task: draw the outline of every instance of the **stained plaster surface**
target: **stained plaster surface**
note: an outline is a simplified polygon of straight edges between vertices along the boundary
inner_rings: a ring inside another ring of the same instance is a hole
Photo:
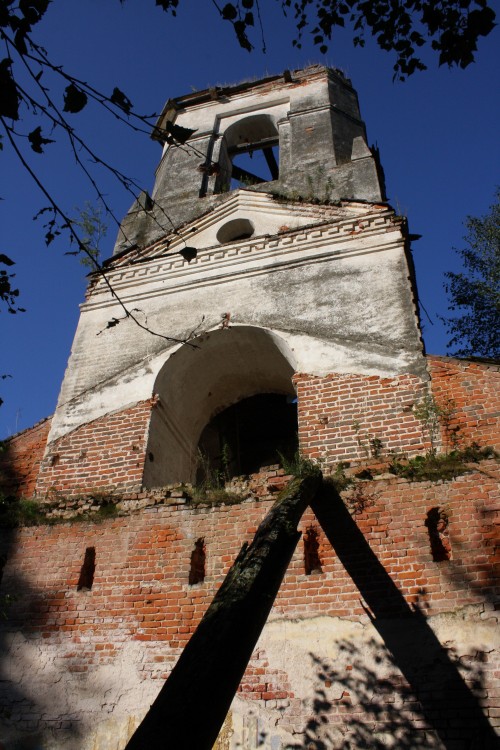
[[[279,140],[279,178],[256,188],[281,194],[293,194],[324,199],[327,193],[330,200],[346,198],[374,201],[381,200],[382,194],[374,161],[366,142],[365,128],[360,115],[357,97],[348,80],[338,73],[318,66],[296,72],[293,81],[286,83],[283,79],[256,83],[248,89],[229,88],[211,100],[204,97],[180,97],[172,107],[167,104],[158,125],[164,128],[167,120],[192,134],[183,146],[166,143],[156,173],[152,197],[155,205],[148,211],[143,210],[143,197],[136,201],[125,218],[118,235],[115,253],[136,243],[143,247],[161,238],[166,233],[225,201],[228,194],[220,195],[221,179],[216,176],[203,177],[203,169],[208,165],[217,165],[224,170],[227,160],[226,147],[232,143],[228,132],[242,120],[261,117],[269,119]]]
[[[0,728],[0,737],[7,749],[38,747],[52,750],[122,750],[126,741],[143,717],[162,685],[162,680],[143,679],[142,665],[150,656],[147,652],[160,654],[169,662],[169,647],[166,643],[120,641],[110,663],[85,672],[69,671],[71,651],[75,651],[75,645],[62,636],[58,645],[48,644],[46,640],[16,633],[6,638],[3,680],[13,685],[23,684],[23,717],[42,718],[53,730],[19,732],[11,728]],[[394,678],[399,674],[373,624],[323,616],[310,618],[285,619],[278,617],[267,622],[255,651],[264,654],[270,671],[276,673],[276,681],[285,679],[295,699],[295,718],[287,713],[288,700],[253,703],[237,696],[233,702],[225,734],[225,744],[218,744],[218,750],[285,750],[291,747],[301,747],[304,717],[314,715],[314,704],[320,694],[331,704],[340,700],[345,689],[343,678],[352,668],[357,689],[350,689],[350,699],[354,705],[360,700],[378,700],[377,684]],[[491,658],[498,649],[500,639],[495,618],[480,620],[473,606],[462,610],[428,618],[427,622],[441,643],[463,661],[474,661],[474,654],[487,651]],[[401,642],[414,654],[426,646],[406,623],[395,624]],[[395,708],[414,730],[420,727],[419,718],[405,704],[395,688]],[[339,731],[328,722],[318,728],[319,736],[331,748],[343,739]],[[320,674],[318,660],[340,678],[326,685]],[[409,748],[407,736],[401,743],[388,737],[389,747]],[[442,749],[439,740],[429,735],[426,747]],[[383,727],[378,738],[383,739]]]
[[[233,209],[219,208],[199,227],[196,221],[184,229],[191,245],[198,248],[198,257],[189,264],[175,252],[183,238],[174,237],[166,250],[161,242],[139,257],[123,257],[107,274],[116,293],[148,331],[140,328],[130,319],[124,319],[123,311],[103,283],[96,283],[83,307],[49,440],[53,440],[84,423],[152,396],[156,380],[164,364],[182,345],[202,348],[204,336],[221,328],[223,317],[229,315],[229,327],[236,333],[239,326],[255,327],[275,337],[295,371],[320,375],[346,372],[389,377],[406,372],[415,372],[425,377],[424,361],[401,228],[389,208],[358,205],[341,209],[304,206],[298,211],[290,204],[277,204],[270,196],[242,194],[233,198]],[[244,213],[255,226],[255,234],[248,239],[212,244],[220,226]],[[109,320],[120,319],[119,324],[107,329]]]

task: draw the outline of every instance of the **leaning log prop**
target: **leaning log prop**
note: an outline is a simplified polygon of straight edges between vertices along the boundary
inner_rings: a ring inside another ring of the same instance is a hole
[[[206,612],[152,706],[126,746],[126,750],[211,750],[216,740],[237,689],[268,616],[300,536],[297,526],[306,508],[321,486],[322,478],[319,471],[301,479],[295,478],[290,481],[260,525],[250,546],[245,543]]]

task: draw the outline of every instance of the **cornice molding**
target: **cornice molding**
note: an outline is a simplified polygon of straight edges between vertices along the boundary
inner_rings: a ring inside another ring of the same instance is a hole
[[[168,255],[149,259],[108,270],[107,277],[113,288],[123,301],[139,300],[160,295],[173,294],[193,288],[219,284],[237,278],[275,272],[283,269],[332,261],[403,247],[404,237],[392,211],[379,212],[342,220],[328,221],[286,231],[278,235],[266,235],[236,242],[199,249],[198,257],[189,264],[175,252],[185,244],[178,237],[168,245]],[[81,306],[82,311],[116,305],[115,301],[101,280],[90,290],[88,298]],[[158,254],[165,250],[166,244],[164,240],[153,247]]]

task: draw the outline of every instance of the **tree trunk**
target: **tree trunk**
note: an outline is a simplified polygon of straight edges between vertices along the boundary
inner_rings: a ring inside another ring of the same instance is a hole
[[[276,596],[300,535],[297,525],[305,509],[321,485],[321,477],[319,473],[301,479],[294,479],[280,494],[276,502],[260,525],[250,546],[245,543],[195,632],[185,648],[172,672],[146,716],[126,746],[126,750],[211,750],[219,732]]]

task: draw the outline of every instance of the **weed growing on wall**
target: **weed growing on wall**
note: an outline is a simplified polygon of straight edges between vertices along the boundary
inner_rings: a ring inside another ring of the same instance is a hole
[[[191,500],[193,504],[233,504],[242,502],[245,498],[232,492],[227,491],[225,486],[230,478],[229,463],[230,465],[230,449],[227,443],[223,443],[220,462],[220,468],[213,467],[209,457],[200,450],[198,450],[197,468],[197,481],[191,492]]]
[[[421,422],[429,440],[432,454],[436,452],[439,441],[441,425],[442,423],[448,435],[452,434],[450,431],[450,424],[455,411],[455,403],[450,399],[442,406],[437,403],[433,395],[428,394],[416,404],[413,409],[415,417]],[[457,441],[458,439],[458,432],[453,432]]]
[[[58,509],[54,510],[54,504],[42,505],[34,499],[18,498],[8,495],[0,495],[0,527],[7,528],[13,528],[22,526],[49,525],[65,522],[89,522],[98,523],[109,518],[115,517],[118,513],[117,503],[120,498],[116,497],[111,498],[107,495],[102,495],[96,494],[70,498],[58,497],[57,505],[61,504],[65,506],[65,513],[58,513]]]
[[[470,471],[470,463],[477,463],[484,459],[498,458],[499,454],[491,447],[481,447],[474,443],[463,450],[454,450],[448,453],[437,454],[431,450],[426,454],[407,459],[401,456],[393,458],[388,468],[391,473],[415,481],[430,481],[449,480]]]
[[[8,495],[0,495],[0,526],[10,528],[21,526],[37,525],[48,522],[45,515],[36,501],[23,498],[18,498]]]
[[[321,469],[319,465],[310,459],[306,457],[298,450],[297,450],[291,459],[278,451],[280,463],[286,474],[300,478],[321,473]]]
[[[378,459],[382,455],[383,449],[383,441],[378,437],[368,432],[366,435],[362,435],[361,430],[361,425],[359,421],[355,421],[352,426],[354,431],[356,434],[356,438],[358,445],[364,453],[367,458],[373,458]]]
[[[325,482],[333,484],[338,493],[354,485],[355,481],[353,478],[347,475],[345,470],[349,467],[349,464],[345,462],[339,462],[336,467],[334,473],[325,478]]]

